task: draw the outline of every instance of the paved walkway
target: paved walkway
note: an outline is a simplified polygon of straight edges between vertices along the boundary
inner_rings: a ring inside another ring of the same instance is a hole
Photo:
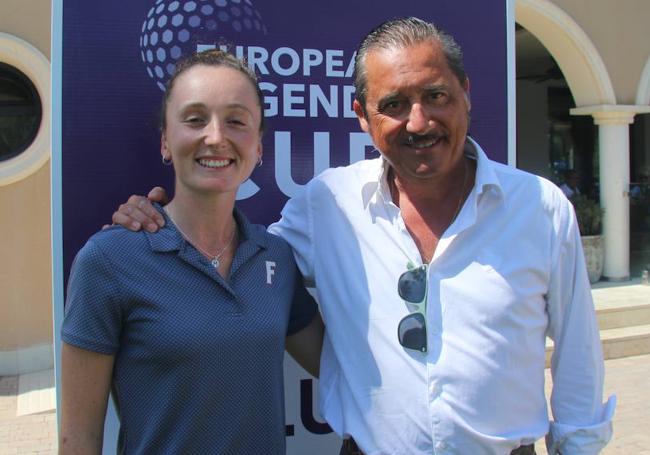
[[[604,391],[604,400],[613,393],[617,395],[617,406],[614,418],[614,436],[602,453],[604,455],[650,455],[650,355],[643,355],[605,361],[606,373]],[[536,451],[538,455],[547,455],[543,441],[539,441],[536,445]],[[546,370],[547,396],[549,395],[551,383],[549,369]]]
[[[650,455],[650,389],[649,385],[650,367],[650,354],[606,361],[605,397],[616,392],[618,403],[614,423],[614,438],[602,453],[606,455]],[[53,411],[41,414],[16,417],[16,413],[18,382],[17,377],[0,377],[0,455],[19,454],[33,454],[52,455],[56,454],[55,435],[55,427],[56,417]],[[536,452],[540,455],[546,454],[542,443],[538,443]],[[550,376],[546,383],[550,385]]]
[[[17,398],[18,392],[18,376],[0,377],[0,455],[27,454],[56,455],[56,415],[53,410],[41,414],[17,416],[18,402]]]

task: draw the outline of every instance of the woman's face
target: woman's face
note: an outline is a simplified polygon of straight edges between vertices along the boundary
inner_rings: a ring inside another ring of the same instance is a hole
[[[260,108],[255,88],[247,77],[233,68],[221,66],[195,65],[177,77],[168,100],[165,112],[166,127],[161,136],[161,153],[164,158],[172,160],[176,176],[176,192],[205,193],[235,193],[240,185],[249,177],[262,154],[260,123]]]

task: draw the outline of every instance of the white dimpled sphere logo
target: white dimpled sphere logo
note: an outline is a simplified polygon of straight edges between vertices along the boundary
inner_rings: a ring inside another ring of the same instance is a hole
[[[242,36],[248,38],[265,35],[267,31],[260,14],[249,0],[157,0],[148,13],[142,25],[140,40],[141,57],[148,74],[160,89],[164,91],[166,82],[173,73],[176,61],[182,56],[188,55],[197,50],[197,45],[236,44]]]

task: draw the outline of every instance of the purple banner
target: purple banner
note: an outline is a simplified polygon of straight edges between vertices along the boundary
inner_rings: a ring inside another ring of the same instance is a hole
[[[377,156],[368,136],[361,131],[351,107],[353,98],[352,75],[354,51],[361,38],[379,23],[395,17],[416,16],[435,23],[454,36],[464,50],[466,70],[471,82],[472,119],[470,131],[492,158],[506,163],[508,146],[507,52],[506,39],[508,23],[505,0],[382,0],[317,2],[298,0],[276,2],[257,0],[117,0],[111,1],[55,0],[56,11],[63,4],[63,20],[54,24],[55,37],[62,34],[62,64],[61,163],[64,277],[68,275],[72,260],[87,238],[109,221],[112,211],[132,193],[145,194],[156,184],[173,191],[173,171],[160,163],[159,113],[163,87],[178,57],[206,47],[227,46],[236,55],[245,57],[258,73],[265,98],[267,129],[264,140],[264,163],[240,189],[238,205],[252,221],[267,224],[276,220],[287,198],[299,192],[307,181],[325,168]],[[290,360],[285,363],[287,454],[336,454],[340,442],[318,415],[315,382]],[[115,450],[116,418],[108,418],[105,434],[105,450]],[[55,308],[55,323],[59,326],[62,313]]]
[[[267,224],[277,219],[284,202],[315,174],[328,166],[340,166],[375,154],[367,136],[362,134],[352,110],[352,60],[356,45],[371,28],[390,18],[413,15],[436,23],[455,37],[464,50],[467,73],[471,79],[472,121],[470,130],[492,157],[505,163],[507,155],[506,1],[474,0],[400,0],[306,2],[301,0],[279,2],[238,0],[177,1],[173,0],[118,0],[110,2],[90,2],[86,0],[65,0],[63,7],[63,60],[62,165],[65,275],[76,252],[93,232],[109,221],[112,211],[132,193],[144,194],[156,184],[173,191],[172,171],[160,165],[158,120],[162,88],[178,56],[209,46],[229,45],[235,54],[246,56],[259,75],[265,98],[268,127],[264,140],[264,167],[257,169],[241,191],[239,205],[253,221]]]

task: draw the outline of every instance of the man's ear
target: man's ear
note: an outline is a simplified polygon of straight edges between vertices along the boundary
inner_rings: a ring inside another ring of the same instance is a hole
[[[470,88],[470,82],[469,78],[466,77],[463,87],[464,92],[468,108],[468,112],[471,111],[471,107]]]
[[[363,107],[356,98],[353,102],[353,109],[359,121],[360,127],[364,132],[369,133],[369,126],[365,111]]]

